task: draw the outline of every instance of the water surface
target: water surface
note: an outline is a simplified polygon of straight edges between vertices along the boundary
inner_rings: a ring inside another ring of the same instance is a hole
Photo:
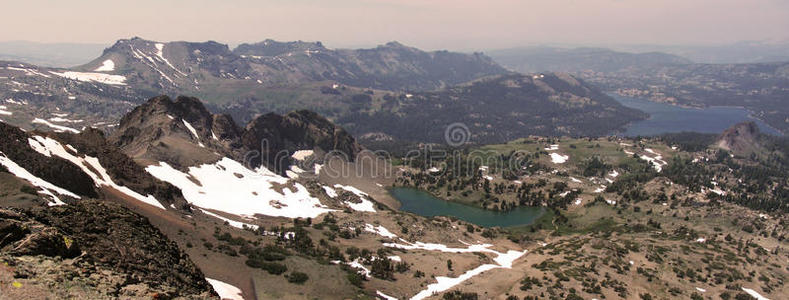
[[[545,209],[541,207],[518,207],[511,211],[507,212],[501,212],[484,209],[468,205],[443,200],[423,191],[411,188],[399,187],[395,187],[390,190],[390,194],[402,204],[400,210],[406,211],[427,217],[438,216],[453,216],[465,221],[484,227],[491,227],[496,226],[505,227],[530,224],[544,213]]]
[[[724,107],[690,108],[655,102],[643,99],[627,97],[611,94],[611,96],[625,106],[643,111],[649,114],[650,118],[629,124],[622,136],[649,136],[686,131],[705,133],[720,133],[738,123],[746,121],[754,121],[762,132],[773,135],[781,135],[781,133],[760,120],[752,117],[747,109],[739,107]]]

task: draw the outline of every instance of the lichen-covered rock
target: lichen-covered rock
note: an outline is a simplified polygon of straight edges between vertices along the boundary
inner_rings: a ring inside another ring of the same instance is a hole
[[[18,262],[24,262],[25,267],[15,267],[7,272],[13,273],[13,278],[35,278],[39,284],[53,279],[57,283],[47,284],[52,290],[38,290],[49,296],[76,297],[69,293],[61,294],[53,290],[67,286],[67,280],[91,291],[87,295],[94,292],[104,297],[143,298],[157,297],[166,299],[179,297],[210,298],[214,293],[205,276],[181,249],[165,236],[145,218],[115,203],[84,199],[73,204],[47,208],[35,208],[31,210],[0,210],[0,254],[11,267]],[[2,270],[0,270],[0,286],[2,283]]]

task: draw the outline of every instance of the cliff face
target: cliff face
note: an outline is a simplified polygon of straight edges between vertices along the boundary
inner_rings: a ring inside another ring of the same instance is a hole
[[[719,138],[716,144],[719,148],[741,155],[747,155],[760,148],[758,139],[760,134],[760,132],[757,126],[754,122],[744,122],[735,125],[724,131]]]
[[[299,150],[316,150],[322,153],[333,151],[341,152],[351,159],[362,149],[350,134],[316,113],[304,110],[292,112],[285,115],[271,113],[259,116],[251,121],[245,128],[240,128],[229,115],[211,114],[197,98],[179,96],[174,102],[168,96],[159,96],[151,99],[146,103],[136,108],[122,119],[118,129],[110,138],[113,143],[131,157],[145,161],[162,161],[181,169],[194,165],[213,162],[222,157],[229,157],[248,164],[253,168],[261,166],[265,166],[275,171],[284,172],[290,165],[290,155]]]
[[[204,275],[175,243],[169,240],[145,218],[117,204],[94,200],[81,200],[73,204],[56,207],[27,210],[12,210],[0,209],[0,257],[9,264],[0,268],[0,278],[7,272],[12,272],[21,289],[12,292],[30,295],[73,298],[94,297],[149,297],[180,298],[211,298],[214,293]]]

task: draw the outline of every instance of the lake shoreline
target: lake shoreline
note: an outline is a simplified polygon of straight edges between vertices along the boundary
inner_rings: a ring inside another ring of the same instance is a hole
[[[453,217],[479,226],[486,227],[514,228],[527,226],[534,223],[545,215],[547,210],[545,207],[520,206],[510,211],[496,211],[445,199],[438,197],[427,191],[410,187],[393,187],[388,190],[391,196],[396,200],[401,203],[400,211],[412,213],[426,217],[440,216]]]
[[[709,133],[719,134],[734,125],[741,122],[752,121],[756,123],[763,133],[775,136],[784,136],[781,131],[755,116],[753,112],[742,106],[723,106],[689,107],[669,103],[655,102],[647,99],[623,96],[615,94],[608,94],[624,106],[647,113],[649,117],[643,120],[631,122],[619,129],[611,132],[612,135],[629,137],[642,136],[656,136],[668,133],[690,132]]]

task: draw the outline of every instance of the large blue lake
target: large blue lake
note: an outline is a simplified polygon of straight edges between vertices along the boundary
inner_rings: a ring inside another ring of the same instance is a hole
[[[519,207],[507,212],[501,212],[484,209],[459,203],[446,201],[435,197],[427,192],[411,188],[399,187],[395,187],[390,190],[390,194],[401,203],[400,210],[414,213],[419,215],[428,217],[435,216],[453,216],[465,221],[481,226],[486,227],[498,226],[503,227],[522,225],[527,225],[532,223],[546,211],[541,207]]]
[[[643,99],[611,95],[615,99],[625,106],[643,111],[649,114],[650,118],[629,124],[622,136],[648,136],[686,131],[705,133],[720,133],[735,124],[745,121],[754,121],[762,132],[773,135],[781,135],[781,133],[760,120],[751,117],[747,109],[736,107],[723,107],[689,108],[654,102]]]

